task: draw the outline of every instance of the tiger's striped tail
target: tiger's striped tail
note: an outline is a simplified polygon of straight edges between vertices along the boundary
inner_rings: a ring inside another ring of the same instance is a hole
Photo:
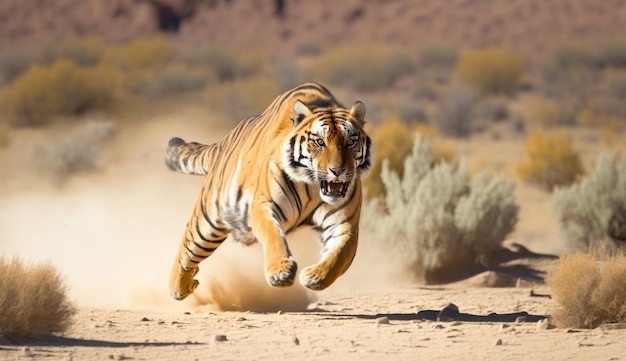
[[[208,164],[209,153],[214,146],[212,145],[206,145],[194,142],[187,143],[183,139],[176,137],[169,140],[167,148],[165,163],[170,170],[187,174],[198,175],[206,175],[208,172]]]

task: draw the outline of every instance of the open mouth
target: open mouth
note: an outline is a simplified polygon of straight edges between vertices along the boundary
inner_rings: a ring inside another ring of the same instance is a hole
[[[348,183],[339,181],[330,181],[320,180],[320,188],[324,196],[335,197],[341,197],[345,196],[348,187]]]

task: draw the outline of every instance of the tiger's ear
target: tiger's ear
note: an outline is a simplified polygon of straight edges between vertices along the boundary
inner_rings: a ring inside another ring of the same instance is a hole
[[[294,115],[293,117],[294,127],[301,123],[302,121],[312,114],[311,110],[302,102],[300,100],[296,100],[294,104]]]
[[[352,116],[362,125],[366,124],[365,123],[365,117],[366,109],[364,104],[360,101],[356,101],[353,105],[350,111],[351,116]]]

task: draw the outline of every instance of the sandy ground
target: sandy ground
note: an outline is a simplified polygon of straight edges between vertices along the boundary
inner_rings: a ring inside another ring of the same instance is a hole
[[[539,329],[537,322],[476,322],[462,321],[440,322],[420,319],[417,312],[429,309],[440,309],[453,301],[462,312],[484,315],[493,312],[504,313],[526,311],[533,315],[545,314],[550,306],[551,299],[529,296],[529,289],[511,288],[469,288],[464,285],[430,288],[403,288],[357,293],[344,293],[339,289],[322,297],[310,312],[266,313],[237,312],[217,313],[208,312],[188,313],[148,309],[141,310],[81,308],[73,328],[64,335],[21,345],[0,346],[0,359],[5,360],[43,359],[48,360],[264,360],[272,359],[309,360],[402,360],[417,359],[442,360],[626,360],[624,344],[626,329],[610,330],[603,328],[588,330]],[[548,288],[538,288],[534,291],[548,293]]]
[[[548,287],[537,282],[518,287],[488,288],[480,277],[440,287],[409,287],[394,279],[385,267],[392,262],[369,242],[363,242],[351,270],[328,290],[315,294],[297,285],[287,289],[270,289],[263,280],[260,248],[225,243],[201,268],[199,288],[193,298],[180,304],[169,298],[166,283],[171,264],[202,179],[168,172],[163,164],[163,151],[169,137],[176,135],[191,140],[214,141],[225,132],[225,126],[216,126],[210,115],[191,107],[180,113],[166,112],[145,123],[143,114],[118,124],[118,134],[102,155],[102,170],[66,180],[59,187],[29,166],[36,147],[53,143],[56,136],[41,130],[17,131],[10,146],[0,152],[0,254],[19,256],[32,261],[49,260],[66,276],[70,298],[80,309],[70,330],[63,334],[23,343],[0,342],[0,360],[125,360],[204,360],[329,359],[340,360],[383,359],[465,359],[626,360],[625,329],[603,329],[589,330],[538,329],[537,322],[463,321],[441,322],[423,319],[419,311],[438,310],[453,302],[462,312],[478,316],[527,312],[534,317],[548,315],[553,301],[546,297],[530,297],[531,286],[538,294],[550,294]],[[556,253],[563,248],[549,219],[549,197],[522,188],[518,200],[524,212],[512,240],[524,244],[533,251]],[[304,231],[289,240],[301,268],[314,262],[318,254],[312,235]],[[545,275],[558,261],[531,259],[516,269],[531,271],[511,276]],[[222,309],[252,309],[256,312],[218,311]]]

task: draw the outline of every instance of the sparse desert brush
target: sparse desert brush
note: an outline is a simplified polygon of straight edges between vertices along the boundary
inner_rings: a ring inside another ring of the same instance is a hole
[[[598,65],[606,67],[621,68],[626,68],[626,38],[622,37],[608,40],[601,43],[598,48],[596,58]]]
[[[498,94],[509,95],[514,93],[518,90],[522,80],[524,68],[524,62],[522,57],[511,50],[504,48],[487,48],[485,49],[478,49],[468,50],[463,53],[457,65],[456,75],[461,82],[481,93],[486,94]]]
[[[573,249],[581,250],[596,249],[603,245],[610,250],[626,248],[626,152],[623,152],[619,161],[612,153],[604,153],[598,156],[594,169],[578,182],[567,187],[560,187],[555,189],[552,198],[554,212],[561,232],[564,238]]]
[[[48,65],[53,64],[59,60],[70,60],[81,66],[94,66],[98,64],[104,56],[107,49],[106,45],[102,39],[95,37],[85,37],[83,38],[68,38],[58,41],[49,41],[44,43],[40,60],[44,64]]]
[[[129,43],[117,48],[113,56],[121,69],[134,71],[141,70],[153,70],[161,69],[171,61],[174,55],[174,51],[172,46],[170,40],[165,37],[151,37],[149,38],[138,38]]]
[[[471,124],[473,109],[477,99],[477,95],[471,91],[464,88],[454,87],[447,92],[445,96],[439,104],[435,117],[435,121],[438,128],[442,134],[454,137],[466,137],[470,135],[471,131]]]
[[[626,322],[626,257],[623,252],[618,252],[603,259],[596,252],[584,253],[575,253],[561,257],[560,267],[552,274],[548,278],[547,282],[552,291],[556,304],[551,313],[552,319],[558,327],[589,328],[594,328],[606,323]]]
[[[572,146],[570,137],[566,134],[550,134],[532,133],[525,145],[526,154],[528,159],[517,165],[517,173],[522,181],[535,184],[549,191],[555,187],[568,185],[576,181],[584,172],[582,162],[578,153]]]
[[[376,242],[386,242],[383,247],[392,253],[403,274],[410,274],[414,280],[430,283],[449,281],[468,268],[478,263],[487,265],[504,240],[513,230],[517,222],[518,208],[515,202],[513,192],[515,185],[513,181],[502,176],[492,176],[485,173],[479,173],[470,179],[463,163],[457,166],[444,161],[433,165],[434,156],[430,145],[418,136],[415,140],[410,154],[406,157],[402,176],[391,170],[388,161],[384,161],[381,176],[386,191],[385,195],[366,203],[363,212],[363,226]]]
[[[458,50],[454,47],[450,45],[442,43],[430,43],[425,45],[420,49],[418,63],[419,69],[427,72],[438,79],[445,79],[450,77],[457,63],[459,56]]]
[[[370,131],[370,134],[375,152],[374,162],[370,171],[364,181],[367,197],[371,199],[385,194],[385,188],[380,175],[382,170],[382,166],[383,160],[387,160],[390,170],[396,172],[399,176],[403,176],[405,158],[410,154],[417,130],[423,135],[433,144],[432,148],[433,152],[433,165],[442,161],[452,162],[455,153],[450,149],[446,147],[438,140],[438,136],[436,130],[423,126],[413,126],[394,118],[389,118],[376,128]]]
[[[357,91],[373,91],[388,88],[402,76],[413,72],[415,67],[413,58],[406,51],[380,46],[370,46],[354,47],[345,46],[332,49],[321,55],[317,59],[312,70],[313,74],[323,82],[331,85],[340,86],[348,85]]]
[[[28,69],[31,65],[36,63],[37,59],[35,52],[29,49],[21,47],[11,47],[9,48],[4,48],[0,50],[0,84],[9,84],[17,77]]]
[[[272,78],[265,76],[257,76],[224,83],[212,84],[206,87],[205,94],[205,98],[210,109],[221,113],[227,116],[230,122],[235,124],[246,117],[262,113],[274,98],[278,91],[276,82]]]
[[[572,105],[552,98],[540,97],[536,97],[530,100],[529,100],[524,109],[524,117],[528,126],[536,128],[560,126],[561,125],[573,125],[576,121],[575,111],[572,109]]]
[[[269,60],[266,52],[259,50],[237,51],[233,49],[219,45],[209,44],[199,48],[186,59],[186,63],[190,66],[208,72],[220,82],[225,82],[245,78],[262,76],[269,72]]]
[[[71,324],[71,318],[76,312],[75,308],[66,295],[67,288],[63,279],[56,268],[49,263],[34,264],[30,265],[26,264],[17,257],[10,259],[0,255],[0,336],[10,337],[35,337],[41,335],[65,331]]]
[[[144,72],[136,73],[128,79],[131,83],[131,88],[134,93],[139,94],[149,99],[152,99],[164,96],[182,94],[200,91],[204,89],[207,83],[214,83],[215,79],[212,74],[197,68],[191,68],[183,66],[179,64],[172,64],[157,72]]]
[[[33,161],[35,168],[43,174],[49,175],[53,180],[60,184],[70,176],[99,169],[102,150],[106,143],[115,136],[115,127],[112,122],[99,120],[86,121],[64,130],[63,134],[52,139],[47,144],[38,144]]]
[[[15,124],[28,126],[45,125],[57,116],[76,116],[91,111],[107,108],[110,104],[114,90],[106,87],[107,81],[99,81],[94,75],[93,70],[79,67],[71,60],[61,60],[48,67],[34,66],[17,78],[5,92],[0,100],[7,115]]]

